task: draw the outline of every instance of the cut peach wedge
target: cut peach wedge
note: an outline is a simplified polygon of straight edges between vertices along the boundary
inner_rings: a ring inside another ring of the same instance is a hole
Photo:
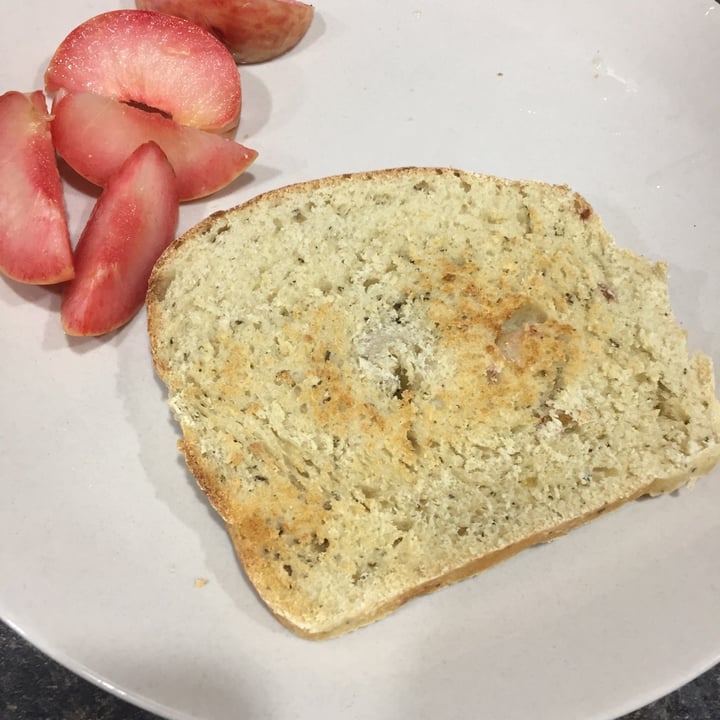
[[[179,199],[183,201],[206,196],[224,187],[246,170],[257,157],[257,152],[223,136],[183,126],[158,114],[145,111],[92,93],[85,92],[73,94],[59,93],[53,105],[52,135],[57,152],[79,174],[96,185],[105,186],[109,178],[138,146],[150,140],[156,142],[168,157],[176,175]]]
[[[45,97],[40,90],[30,93],[11,91],[0,96],[0,270],[8,276],[18,281],[33,284],[48,284],[62,282],[73,277],[74,269],[62,188],[52,141]]]
[[[212,33],[184,19],[161,13],[136,10],[116,10],[97,15],[72,30],[57,48],[45,72],[45,89],[50,95],[62,89],[72,92],[89,91],[118,100],[157,110],[181,124],[213,132],[225,132],[237,126],[241,107],[241,88],[239,75],[233,58],[227,49]]]
[[[314,14],[314,6],[295,0],[206,0],[202,3],[195,0],[136,0],[136,6],[141,9],[157,11],[185,18],[213,32],[228,47],[237,63],[257,63],[272,59],[286,52],[297,44],[307,32]]]
[[[143,305],[151,269],[161,253],[174,239],[178,221],[179,207],[174,172],[164,153],[156,143],[148,142],[138,147],[108,182],[96,204],[75,250],[76,276],[66,285],[61,304],[61,321],[66,334],[83,336],[104,334],[120,327],[128,322]]]

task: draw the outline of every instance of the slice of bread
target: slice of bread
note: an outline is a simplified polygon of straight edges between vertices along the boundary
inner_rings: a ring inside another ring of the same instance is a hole
[[[411,598],[473,574],[529,546],[550,539],[641,495],[669,491],[710,470],[720,454],[720,414],[709,357],[688,354],[685,335],[671,316],[665,266],[616,247],[587,201],[566,187],[511,181],[448,169],[407,168],[328,178],[275,190],[204,221],[170,247],[153,270],[148,297],[149,332],[155,367],[168,387],[170,403],[183,431],[181,446],[190,469],[224,520],[248,577],[278,620],[304,637],[331,637],[378,619]]]

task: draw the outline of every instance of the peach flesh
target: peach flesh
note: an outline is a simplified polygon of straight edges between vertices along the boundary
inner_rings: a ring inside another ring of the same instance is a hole
[[[118,10],[97,15],[71,31],[56,50],[45,73],[45,88],[51,95],[61,89],[73,92],[87,91],[157,109],[182,125],[215,132],[225,132],[237,126],[241,107],[241,85],[235,62],[226,47],[211,33],[184,19],[162,13],[137,10]]]

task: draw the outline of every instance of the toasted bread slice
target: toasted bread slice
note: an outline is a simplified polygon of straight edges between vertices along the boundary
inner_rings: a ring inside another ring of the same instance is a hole
[[[380,618],[414,596],[466,577],[535,543],[546,541],[636,497],[674,489],[711,469],[720,454],[720,414],[709,357],[691,356],[669,306],[665,266],[616,247],[587,201],[566,187],[511,181],[448,169],[407,168],[328,178],[275,190],[203,222],[174,243],[155,267],[148,294],[149,333],[154,361],[182,430],[182,448],[191,471],[225,522],[246,574],[278,620],[305,638],[334,636]]]

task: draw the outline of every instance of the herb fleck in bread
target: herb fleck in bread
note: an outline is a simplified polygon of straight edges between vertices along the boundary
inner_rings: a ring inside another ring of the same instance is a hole
[[[635,497],[672,490],[711,469],[719,454],[720,416],[710,359],[701,354],[691,357],[669,306],[665,266],[616,247],[587,201],[565,187],[510,181],[447,169],[408,168],[324,179],[280,189],[207,219],[170,247],[153,270],[148,297],[149,332],[154,362],[184,435],[181,446],[192,472],[224,520],[249,579],[280,621],[306,638],[334,636],[380,618],[412,597],[469,576],[533,544],[546,541]]]

